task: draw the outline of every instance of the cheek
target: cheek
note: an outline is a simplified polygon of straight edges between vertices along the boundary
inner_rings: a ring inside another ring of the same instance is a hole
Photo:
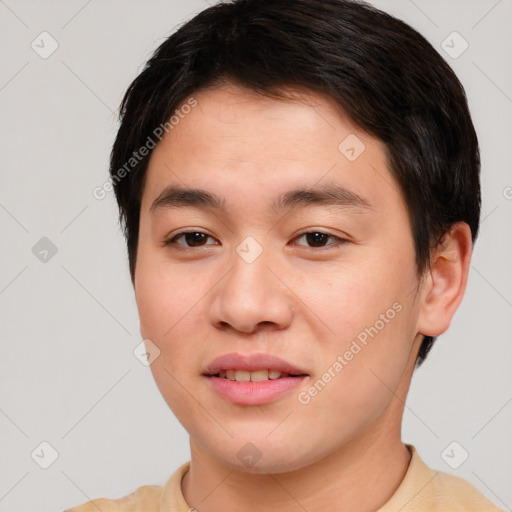
[[[140,322],[141,335],[145,338],[149,338],[160,346],[159,342],[172,324],[172,310],[167,306],[170,299],[169,292],[169,287],[163,286],[156,272],[148,265],[143,261],[139,261],[136,272],[136,284],[135,293]]]
[[[318,374],[312,379],[306,393],[301,395],[301,403],[309,402],[304,406],[304,414],[322,424],[322,434],[331,439],[349,439],[379,419],[390,405],[398,390],[404,371],[408,365],[410,344],[406,317],[407,313],[403,310],[376,334],[373,330],[371,336],[364,328],[358,331],[366,335],[366,344],[356,337],[332,336],[329,348],[330,355],[325,359]]]
[[[197,299],[198,287],[183,271],[170,271],[166,262],[162,262],[156,254],[145,255],[141,250],[141,256],[137,263],[135,296],[139,315],[141,336],[145,339],[150,339],[159,349],[160,353],[150,366],[155,382],[168,405],[180,417],[186,413],[187,407],[186,397],[180,384],[186,380],[187,372],[194,368],[194,346],[183,341],[189,339],[195,331],[195,336],[200,336],[194,316],[201,312]]]
[[[346,418],[341,422],[348,428],[370,421],[378,416],[389,403],[409,362],[414,334],[414,317],[417,312],[412,304],[411,283],[415,274],[409,276],[392,265],[375,265],[356,268],[345,268],[324,276],[311,276],[301,281],[301,293],[308,298],[308,304],[329,327],[330,333],[323,341],[324,347],[321,363],[311,385],[315,388],[309,396],[312,415],[320,417],[328,410],[338,410],[341,418]],[[347,417],[355,421],[345,423]]]
[[[206,285],[198,272],[193,269],[180,267],[171,264],[157,251],[152,252],[140,250],[136,268],[135,293],[139,316],[142,336],[162,342],[172,337],[173,332],[185,327],[196,312],[197,307],[205,293]]]
[[[342,265],[327,265],[302,269],[289,282],[296,294],[312,312],[316,313],[318,317],[328,328],[333,337],[341,343],[351,340],[365,328],[371,325],[379,319],[379,315],[389,309],[399,296],[399,286],[391,280],[385,270],[366,265],[355,263],[346,263]]]

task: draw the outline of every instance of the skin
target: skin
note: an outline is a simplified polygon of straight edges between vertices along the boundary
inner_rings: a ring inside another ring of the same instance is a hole
[[[162,352],[150,367],[162,395],[190,436],[191,468],[183,480],[182,489],[187,503],[201,512],[262,511],[277,508],[282,512],[340,510],[375,511],[393,495],[405,475],[411,457],[400,435],[404,402],[423,335],[437,336],[447,329],[465,291],[471,250],[471,235],[465,222],[454,225],[432,257],[431,268],[419,277],[407,208],[387,163],[383,144],[358,128],[327,98],[305,91],[290,91],[290,100],[269,99],[230,84],[193,94],[198,103],[160,142],[151,155],[141,205],[140,234],[134,283],[142,337],[151,340]],[[301,387],[264,406],[243,406],[228,402],[212,391],[202,371],[216,357],[227,352],[268,352],[284,359],[310,374]],[[289,208],[277,215],[269,206],[276,198],[294,188],[318,189],[327,184],[339,185],[364,198],[372,207],[337,206],[321,204]],[[396,302],[402,309],[307,405],[299,402],[297,395],[318,380],[366,327],[370,327]],[[196,206],[176,206],[151,210],[151,204],[168,185],[203,189],[223,198],[225,210]],[[337,148],[349,134],[355,134],[366,146],[362,154],[352,163]],[[252,236],[264,250],[253,263],[246,263],[235,250],[247,236]],[[236,455],[250,441],[263,456],[253,467],[246,467]],[[203,231],[202,245],[187,247],[187,238],[172,238],[184,231]],[[322,232],[339,238],[323,237],[324,247],[315,250],[303,232]]]

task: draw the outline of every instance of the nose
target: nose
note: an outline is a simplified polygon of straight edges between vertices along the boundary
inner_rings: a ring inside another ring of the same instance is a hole
[[[210,321],[217,329],[233,329],[237,331],[250,334],[255,333],[259,330],[283,329],[290,325],[293,315],[293,296],[277,275],[268,252],[264,251],[255,261],[248,262],[235,252],[231,260],[232,265],[230,270],[213,290],[214,294],[210,311]]]

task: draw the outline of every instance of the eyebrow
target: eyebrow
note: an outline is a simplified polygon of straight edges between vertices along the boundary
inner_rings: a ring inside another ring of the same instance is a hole
[[[291,190],[277,197],[271,205],[271,209],[277,213],[295,207],[306,207],[316,205],[335,206],[347,208],[366,210],[373,210],[372,206],[366,199],[352,191],[337,185],[329,184],[320,187],[310,188],[299,188]],[[150,212],[154,212],[160,209],[183,207],[191,207],[220,210],[226,210],[224,199],[208,191],[195,188],[186,188],[181,186],[171,185],[164,189],[152,203],[150,207]]]

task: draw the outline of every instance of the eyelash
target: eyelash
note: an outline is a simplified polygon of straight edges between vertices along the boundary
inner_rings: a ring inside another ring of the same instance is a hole
[[[322,251],[329,247],[342,245],[349,242],[348,240],[319,230],[315,230],[311,231],[306,231],[297,235],[294,239],[295,240],[299,239],[309,234],[319,234],[327,236],[327,237],[335,240],[335,243],[329,244],[319,247],[310,246],[303,244],[297,244],[302,247],[306,247],[315,251]],[[214,238],[210,235],[198,230],[193,230],[191,231],[184,231],[174,235],[170,239],[165,240],[164,244],[165,246],[176,245],[181,245],[185,249],[193,249],[196,247],[204,247],[213,244],[208,244],[196,246],[191,246],[177,243],[176,240],[189,234],[193,234],[198,233],[204,235],[208,238]]]

